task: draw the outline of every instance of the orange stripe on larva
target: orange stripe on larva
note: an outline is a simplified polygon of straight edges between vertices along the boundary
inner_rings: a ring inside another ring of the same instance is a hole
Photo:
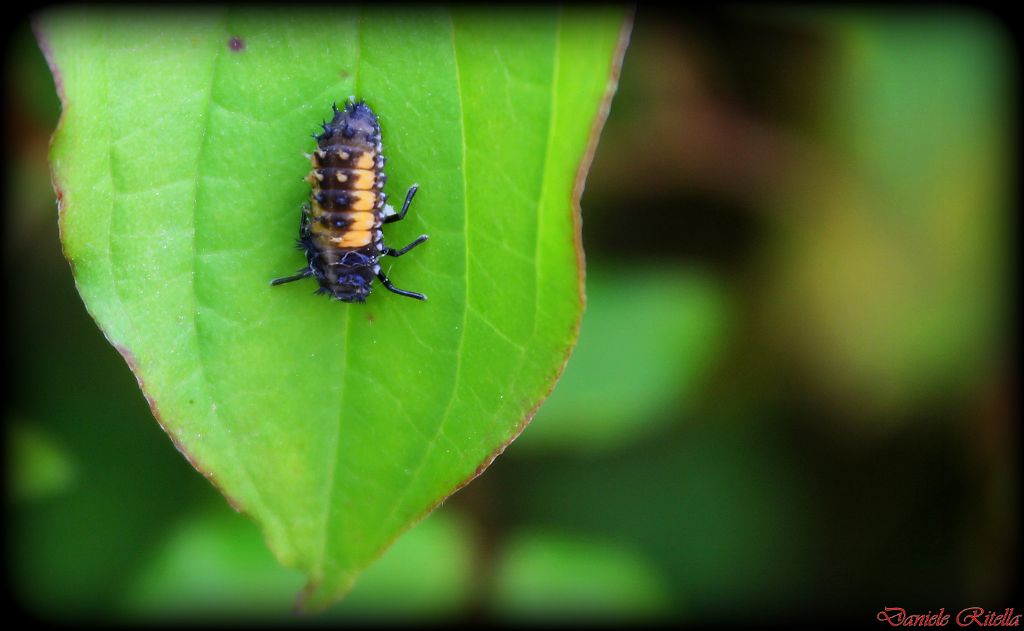
[[[358,212],[354,213],[349,213],[347,216],[351,222],[347,229],[354,231],[364,231],[369,230],[375,227],[376,217],[374,213],[370,212]]]
[[[359,156],[354,166],[358,169],[371,169],[374,167],[376,155],[374,152],[365,152]]]
[[[377,197],[375,192],[362,190],[354,190],[349,193],[350,201],[349,208],[352,210],[361,211],[372,210],[375,206]]]
[[[354,180],[352,184],[352,188],[359,190],[367,190],[372,189],[377,175],[371,171],[360,169],[351,170],[351,174]]]

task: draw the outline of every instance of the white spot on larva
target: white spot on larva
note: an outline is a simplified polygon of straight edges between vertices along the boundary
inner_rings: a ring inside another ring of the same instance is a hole
[[[348,176],[343,173],[339,171],[336,173],[336,177],[338,181],[343,183],[347,181],[348,180]]]

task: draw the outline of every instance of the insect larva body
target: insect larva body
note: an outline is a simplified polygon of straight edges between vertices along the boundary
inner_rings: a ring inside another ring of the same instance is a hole
[[[380,256],[399,256],[428,239],[422,235],[399,251],[384,245],[381,225],[404,219],[417,188],[415,184],[409,189],[401,211],[396,213],[386,202],[387,196],[382,190],[386,181],[379,123],[375,114],[364,102],[350,99],[342,110],[333,105],[334,117],[323,125],[323,132],[315,136],[318,148],[309,156],[313,168],[306,179],[312,185],[311,200],[304,205],[299,228],[299,247],[305,252],[308,266],[295,275],[272,280],[273,286],[313,276],[321,287],[316,291],[343,302],[363,302],[370,293],[374,276],[391,292],[426,301],[424,294],[397,289],[380,269]]]

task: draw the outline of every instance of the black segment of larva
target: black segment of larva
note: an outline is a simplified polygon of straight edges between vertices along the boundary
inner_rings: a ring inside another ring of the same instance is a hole
[[[312,188],[309,202],[303,206],[300,221],[298,245],[306,254],[307,266],[294,275],[272,280],[271,285],[278,285],[313,276],[319,284],[317,292],[343,302],[364,302],[372,290],[374,276],[391,292],[425,301],[426,295],[396,288],[382,271],[379,262],[381,256],[400,256],[427,240],[427,235],[422,235],[401,249],[396,250],[384,245],[382,225],[403,219],[418,188],[415,184],[408,190],[402,209],[397,213],[386,204],[387,196],[382,190],[387,179],[383,171],[385,160],[382,153],[381,132],[377,116],[365,102],[349,98],[341,110],[332,104],[333,118],[322,123],[322,132],[313,135],[318,145],[309,158],[313,169],[306,178]]]

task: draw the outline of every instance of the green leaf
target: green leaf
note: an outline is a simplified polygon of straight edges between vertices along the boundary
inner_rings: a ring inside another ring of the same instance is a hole
[[[307,574],[306,606],[322,608],[348,591],[357,575],[403,531],[480,472],[518,435],[553,386],[574,343],[582,308],[578,202],[585,167],[611,91],[624,42],[621,9],[521,10],[513,12],[365,11],[348,8],[333,10],[133,12],[62,9],[42,15],[36,27],[62,97],[63,114],[50,152],[64,247],[88,310],[129,363],[159,421],[188,459],[259,525],[278,560]],[[300,155],[314,146],[309,136],[334,103],[352,95],[366,99],[381,117],[391,196],[400,198],[413,182],[421,186],[408,218],[385,231],[389,244],[402,245],[424,232],[432,239],[414,252],[383,267],[398,286],[430,295],[425,304],[379,290],[362,306],[312,297],[313,281],[271,288],[267,281],[298,269],[303,259],[293,246],[309,163]]]

